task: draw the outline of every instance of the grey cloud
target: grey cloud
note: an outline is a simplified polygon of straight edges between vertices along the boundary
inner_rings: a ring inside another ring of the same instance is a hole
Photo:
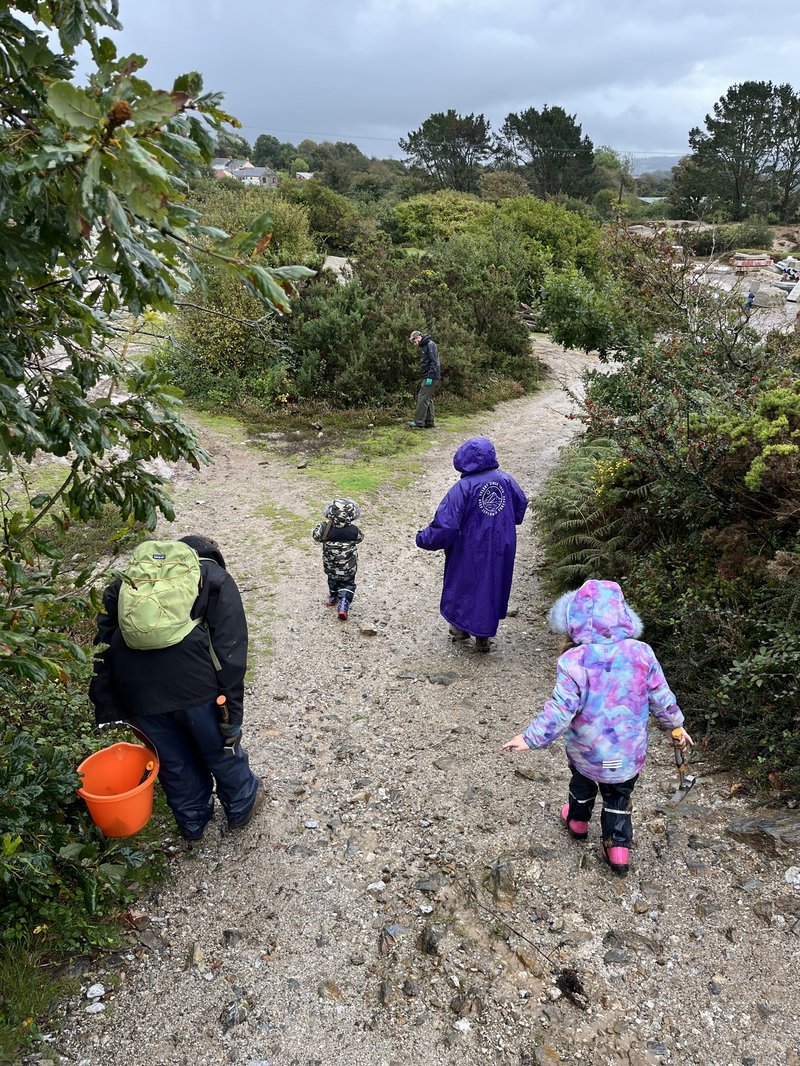
[[[227,107],[243,121],[248,138],[268,131],[290,140],[347,137],[373,155],[399,154],[395,141],[436,111],[484,112],[496,128],[509,112],[547,103],[567,108],[595,142],[652,150],[685,150],[687,131],[701,121],[728,85],[751,78],[796,82],[800,6],[787,4],[760,20],[744,0],[650,2],[572,0],[560,3],[472,0],[349,0],[296,0],[279,8],[252,0],[121,0],[122,48],[150,56],[149,79],[162,86],[185,69],[201,69],[209,87],[225,91]]]

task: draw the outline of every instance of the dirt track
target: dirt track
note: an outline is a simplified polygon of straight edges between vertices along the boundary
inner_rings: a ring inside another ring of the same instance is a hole
[[[325,590],[319,553],[309,534],[331,492],[273,453],[267,456],[234,431],[206,436],[216,465],[177,482],[175,536],[191,531],[216,536],[245,595],[254,649],[253,691],[246,706],[246,742],[253,766],[270,781],[272,804],[240,838],[222,834],[219,814],[198,852],[176,851],[171,884],[132,915],[140,929],[122,969],[88,971],[83,985],[105,984],[104,1011],[88,1015],[86,996],[74,997],[56,1046],[66,1062],[92,1066],[203,1066],[212,1064],[373,1066],[502,1064],[797,1064],[800,1045],[797,1004],[800,895],[797,854],[765,855],[733,839],[726,827],[753,813],[722,776],[707,776],[674,815],[657,809],[670,787],[670,749],[654,734],[649,764],[636,791],[634,867],[627,881],[612,879],[598,859],[597,825],[585,846],[567,839],[557,821],[567,774],[562,748],[520,756],[500,755],[498,746],[532,716],[551,689],[556,641],[547,631],[536,577],[537,549],[529,518],[522,527],[512,599],[518,613],[503,623],[490,656],[450,642],[438,609],[442,558],[417,551],[412,540],[455,477],[450,458],[461,441],[480,432],[494,440],[501,463],[532,497],[575,426],[558,379],[576,380],[587,359],[542,345],[555,377],[545,390],[476,418],[469,433],[436,430],[415,483],[363,502],[365,538],[351,620],[342,624],[322,604]],[[586,996],[572,1003],[553,982],[565,970],[575,970]]]

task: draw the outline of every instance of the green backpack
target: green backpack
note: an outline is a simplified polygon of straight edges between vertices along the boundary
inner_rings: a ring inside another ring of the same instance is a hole
[[[203,619],[191,619],[191,611],[200,590],[201,570],[198,554],[187,544],[177,541],[145,541],[135,549],[120,590],[118,601],[118,625],[127,647],[139,650],[149,650],[166,648],[180,643]]]

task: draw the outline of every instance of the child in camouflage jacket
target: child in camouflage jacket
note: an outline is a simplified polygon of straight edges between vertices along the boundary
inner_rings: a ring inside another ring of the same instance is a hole
[[[356,590],[356,575],[358,563],[357,544],[363,540],[363,533],[354,523],[360,516],[360,506],[350,498],[337,498],[327,505],[324,511],[325,521],[315,526],[312,533],[313,539],[323,545],[323,567],[328,581],[329,595],[326,604],[337,608],[339,620],[347,620],[350,606]]]

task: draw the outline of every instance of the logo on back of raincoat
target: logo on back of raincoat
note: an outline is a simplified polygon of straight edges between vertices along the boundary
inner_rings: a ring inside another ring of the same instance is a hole
[[[493,481],[489,481],[483,487],[478,498],[478,506],[483,513],[489,516],[494,516],[504,509],[506,502],[506,497],[505,490],[499,482]]]

